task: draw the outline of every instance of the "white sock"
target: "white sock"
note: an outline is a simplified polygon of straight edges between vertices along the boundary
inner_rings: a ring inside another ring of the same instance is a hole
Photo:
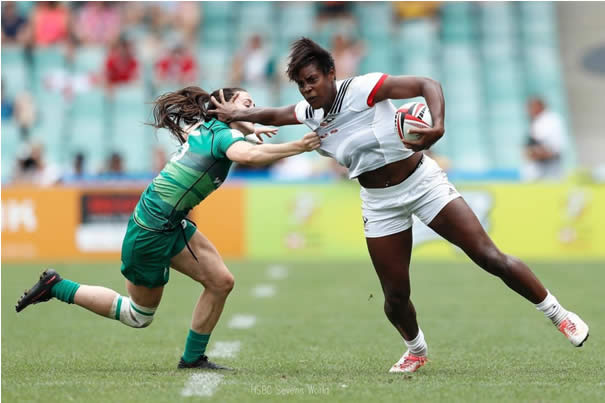
[[[557,327],[569,312],[563,308],[555,297],[547,290],[547,295],[545,299],[540,303],[535,305],[537,309],[542,311]]]
[[[425,341],[423,331],[419,328],[417,337],[410,341],[403,339],[410,353],[416,356],[427,356],[428,352],[428,347]]]

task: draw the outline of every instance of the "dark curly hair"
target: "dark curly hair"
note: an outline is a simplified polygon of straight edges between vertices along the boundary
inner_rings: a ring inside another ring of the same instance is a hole
[[[324,74],[328,74],[331,70],[335,68],[334,60],[331,54],[314,41],[303,36],[302,38],[294,42],[291,47],[287,72],[290,81],[295,81],[301,69],[310,64],[315,64]]]

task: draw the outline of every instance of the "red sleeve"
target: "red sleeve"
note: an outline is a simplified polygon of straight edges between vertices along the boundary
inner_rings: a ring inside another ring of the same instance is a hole
[[[375,95],[381,87],[388,76],[388,74],[383,74],[373,88],[369,95],[367,100],[367,104],[369,107],[373,107],[375,103],[374,100]]]

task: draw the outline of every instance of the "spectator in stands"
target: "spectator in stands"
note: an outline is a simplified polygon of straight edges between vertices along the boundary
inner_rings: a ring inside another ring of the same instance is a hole
[[[139,65],[134,53],[130,42],[126,39],[122,37],[116,41],[109,53],[105,62],[105,78],[107,86],[111,88],[117,85],[128,84],[138,79],[139,75]]]
[[[360,42],[347,37],[342,34],[336,34],[333,38],[331,52],[334,59],[336,70],[336,78],[339,80],[358,75],[359,65],[365,53],[364,45]]]
[[[50,1],[46,2],[41,2],[37,3],[34,9],[32,18],[33,41],[35,46],[49,46],[61,43],[67,39],[69,34],[70,14],[68,9],[63,3]]]
[[[1,91],[0,93],[1,97],[1,116],[2,120],[8,120],[12,118],[13,116],[14,102],[12,99],[8,99],[5,95],[5,91]],[[5,81],[2,77],[2,80],[1,87],[4,88],[4,81]]]
[[[33,127],[36,124],[38,115],[36,105],[33,97],[28,91],[23,91],[15,97],[13,113],[17,125],[19,129],[22,140],[27,140]]]
[[[530,131],[526,146],[525,152],[527,159],[527,163],[523,171],[524,179],[531,181],[538,180],[559,180],[563,178],[564,174],[563,163],[561,154],[565,146],[565,130],[563,122],[560,116],[556,113],[548,109],[545,103],[541,98],[533,97],[527,103],[528,112],[530,119]]]
[[[244,48],[238,51],[233,60],[231,76],[233,83],[237,85],[243,85],[251,83],[257,84],[262,83],[266,83],[274,77],[274,62],[269,51],[265,45],[262,36],[256,33],[249,38]]]
[[[140,28],[144,27],[145,23],[146,10],[147,8],[143,2],[133,2],[129,1],[121,4],[121,19],[122,29],[126,31],[131,28]]]
[[[345,1],[323,1],[317,3],[317,16],[320,23],[332,21],[335,19],[348,20],[353,20],[352,7],[351,2]]]
[[[38,143],[31,143],[24,146],[17,156],[17,166],[15,170],[14,184],[32,184],[42,186],[49,186],[58,183],[61,176],[59,170],[55,165],[47,163],[43,155],[44,150],[42,144]]]
[[[2,45],[4,46],[14,44],[23,44],[27,41],[28,27],[27,20],[17,12],[16,2],[12,1],[2,2],[2,15],[1,19],[2,37]]]
[[[121,26],[121,18],[117,3],[102,1],[87,2],[78,10],[77,22],[74,28],[76,37],[84,45],[108,45],[115,42],[119,37]]]
[[[63,182],[67,182],[76,181],[84,179],[85,175],[86,175],[85,170],[85,157],[82,152],[78,152],[74,157],[73,161],[73,165],[70,170],[63,175],[62,180]]]
[[[179,1],[175,12],[174,27],[179,31],[183,38],[183,39],[188,46],[194,44],[197,39],[197,34],[200,24],[201,15],[199,3],[197,2]]]
[[[438,2],[412,1],[398,1],[392,3],[395,14],[400,21],[421,18],[430,18],[436,15],[442,3]]]
[[[84,171],[85,159],[84,154],[80,152],[78,152],[75,157],[74,159],[74,163],[73,170],[74,175],[80,176],[84,175]]]
[[[117,152],[112,152],[107,162],[107,167],[104,174],[113,176],[117,176],[124,175],[125,173],[124,169],[122,156]]]
[[[175,19],[177,4],[177,2],[161,1],[156,2],[151,2],[147,3],[146,11],[149,30],[153,32],[153,33],[162,35],[169,30]]]
[[[171,47],[155,64],[154,69],[154,81],[160,86],[168,84],[174,84],[180,86],[191,84],[196,80],[197,74],[197,63],[191,52],[180,42],[176,42]]]

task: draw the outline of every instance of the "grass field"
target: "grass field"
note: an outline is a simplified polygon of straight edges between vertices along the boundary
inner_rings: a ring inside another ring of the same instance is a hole
[[[274,279],[269,272],[269,264],[233,262],[229,265],[236,277],[236,286],[210,342],[209,351],[226,342],[239,342],[240,349],[230,358],[215,358],[219,362],[238,369],[218,377],[175,369],[184,345],[192,308],[201,288],[174,271],[153,324],[147,329],[130,329],[115,321],[97,317],[80,308],[55,301],[30,307],[17,316],[13,307],[21,291],[35,282],[40,267],[2,264],[2,402],[166,402],[208,399],[195,394],[212,393],[211,399],[219,401],[338,401],[357,402],[416,401],[605,401],[605,302],[604,297],[605,263],[532,264],[533,269],[566,307],[580,314],[591,325],[591,337],[583,348],[574,348],[533,306],[469,263],[413,264],[413,299],[429,345],[430,363],[411,376],[392,375],[386,372],[405,350],[402,341],[383,315],[381,290],[369,262],[286,264],[287,277]],[[95,264],[85,266],[55,265],[64,277],[85,283],[107,285],[124,294],[123,280],[116,266]],[[236,315],[254,315],[257,321],[248,329],[231,328],[228,323]],[[259,285],[274,286],[274,296],[257,297],[252,291]]]

